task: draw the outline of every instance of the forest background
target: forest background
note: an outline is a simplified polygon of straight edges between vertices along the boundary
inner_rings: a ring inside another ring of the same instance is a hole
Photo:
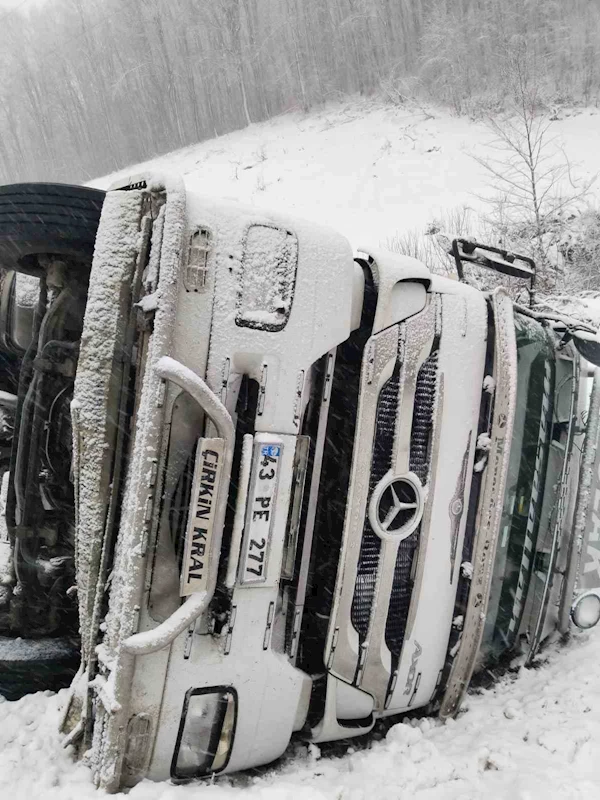
[[[284,0],[62,0],[24,1],[0,15],[0,181],[35,180],[84,181],[127,165],[294,110],[305,110],[350,94],[379,95],[398,105],[414,98],[448,106],[455,112],[477,117],[501,112],[511,93],[510,60],[518,53],[536,90],[536,100],[549,108],[568,103],[597,104],[600,86],[600,3],[596,0]]]

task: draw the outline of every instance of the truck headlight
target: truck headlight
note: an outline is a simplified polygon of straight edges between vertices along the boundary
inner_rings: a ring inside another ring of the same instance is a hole
[[[600,620],[600,593],[596,590],[589,590],[576,597],[571,607],[571,618],[575,625],[581,629],[588,629],[594,627]]]
[[[225,768],[229,759],[233,742],[237,712],[237,694],[232,687],[212,687],[205,689],[191,689],[186,693],[180,725],[171,768],[171,776],[176,779],[189,779],[217,772]]]

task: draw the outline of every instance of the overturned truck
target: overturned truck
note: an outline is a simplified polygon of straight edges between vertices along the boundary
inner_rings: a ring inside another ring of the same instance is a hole
[[[7,509],[10,558],[5,585],[23,594],[21,540],[36,542],[35,558],[63,558],[65,578],[54,590],[75,637],[68,604],[77,594],[81,659],[62,718],[65,741],[87,756],[98,784],[112,792],[146,778],[182,780],[255,767],[280,757],[294,735],[319,743],[366,734],[382,718],[422,709],[445,717],[455,714],[475,670],[518,656],[530,663],[547,637],[574,624],[589,628],[600,619],[600,577],[588,552],[595,540],[589,522],[594,489],[599,412],[596,332],[581,321],[515,304],[502,288],[486,294],[464,282],[439,277],[414,259],[366,247],[355,258],[345,238],[313,224],[187,192],[179,181],[139,177],[103,196],[91,270],[58,269],[51,249],[39,261],[40,291],[31,344],[21,359]],[[532,266],[507,254],[463,240],[453,246],[458,265],[473,262],[519,278],[530,277]],[[78,312],[51,337],[40,336],[52,304],[67,285]],[[26,396],[39,371],[35,392],[47,391],[39,437],[27,416]],[[31,534],[22,533],[20,493],[40,496]],[[63,512],[55,539],[44,534],[56,506]],[[2,634],[37,639],[34,627],[21,631],[17,620]],[[37,460],[24,480],[20,447]],[[55,480],[54,506],[45,501],[48,480]],[[37,581],[49,597],[55,584]],[[8,265],[19,273],[22,259]]]

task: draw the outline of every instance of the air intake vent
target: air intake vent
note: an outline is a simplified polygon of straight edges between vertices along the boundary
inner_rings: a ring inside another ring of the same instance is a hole
[[[371,466],[368,503],[374,489],[391,467],[400,378],[400,365],[397,363],[393,374],[381,390],[378,401],[375,436]],[[366,637],[374,595],[379,559],[381,540],[374,532],[366,515],[364,526],[356,580],[351,612],[351,620],[362,641]]]
[[[422,364],[417,377],[410,450],[410,470],[416,473],[424,486],[428,480],[430,454],[430,446],[435,399],[439,350],[436,348]]]

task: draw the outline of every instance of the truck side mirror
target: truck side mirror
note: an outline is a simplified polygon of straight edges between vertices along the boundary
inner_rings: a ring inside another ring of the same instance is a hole
[[[528,281],[528,288],[531,302],[533,292],[536,270],[535,262],[528,256],[516,254],[506,250],[482,244],[473,240],[465,238],[458,238],[453,240],[449,254],[454,257],[457,273],[460,281],[465,281],[464,264],[471,264],[491,270],[504,275]]]

